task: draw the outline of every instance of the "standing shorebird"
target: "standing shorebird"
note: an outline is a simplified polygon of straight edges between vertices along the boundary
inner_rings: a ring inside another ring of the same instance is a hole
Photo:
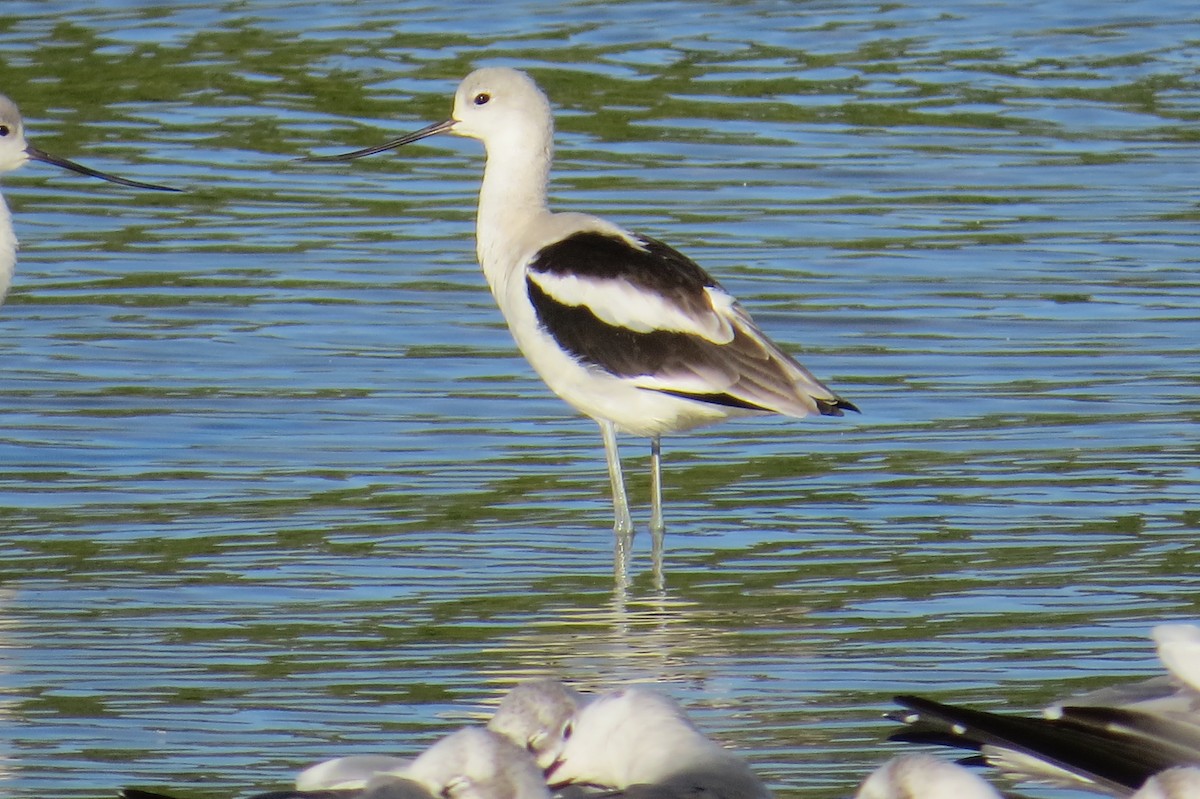
[[[600,424],[612,488],[617,542],[628,541],[633,530],[617,446],[617,430],[651,439],[652,530],[659,545],[662,531],[660,437],[737,416],[764,413],[801,417],[814,413],[837,416],[856,407],[835,394],[761,332],[741,305],[698,265],[669,246],[585,213],[553,213],[547,205],[547,186],[553,148],[553,117],[547,98],[529,76],[511,68],[483,68],[468,75],[457,89],[451,118],[380,145],[335,156],[311,157],[310,161],[344,161],[386,151],[444,132],[482,140],[487,154],[477,214],[477,256],[488,283],[520,350],[545,382],[562,399]]]
[[[52,164],[75,172],[130,187],[163,191],[179,191],[172,188],[130,180],[98,171],[47,153],[28,144],[25,138],[23,121],[17,106],[6,96],[0,95],[0,173],[15,170],[31,160]],[[4,299],[10,286],[14,272],[18,245],[12,223],[12,217],[2,196],[0,196],[0,303]]]

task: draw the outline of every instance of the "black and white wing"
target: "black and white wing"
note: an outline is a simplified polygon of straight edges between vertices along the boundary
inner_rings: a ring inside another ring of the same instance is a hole
[[[857,408],[840,398],[762,334],[736,300],[699,266],[667,245],[647,237],[626,238],[598,231],[579,231],[540,249],[528,264],[526,286],[540,326],[580,363],[628,380],[640,388],[724,406],[802,416],[812,413],[835,416]]]
[[[1200,727],[1143,711],[1106,707],[1061,707],[1054,718],[1034,718],[1005,715],[947,705],[917,696],[898,696],[895,701],[910,711],[901,718],[908,726],[891,736],[893,740],[940,744],[981,751],[989,764],[1037,780],[1061,783],[1075,781],[1093,784],[1122,795],[1140,787],[1152,776],[1173,767],[1200,765]]]

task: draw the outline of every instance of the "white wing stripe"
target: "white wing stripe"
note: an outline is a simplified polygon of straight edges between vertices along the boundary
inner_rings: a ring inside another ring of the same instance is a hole
[[[576,307],[585,307],[603,322],[639,333],[663,331],[695,335],[717,344],[726,344],[733,340],[734,332],[730,317],[733,299],[718,288],[705,288],[710,309],[699,313],[683,308],[669,298],[620,280],[604,279],[531,271],[528,276],[550,297],[561,304]]]

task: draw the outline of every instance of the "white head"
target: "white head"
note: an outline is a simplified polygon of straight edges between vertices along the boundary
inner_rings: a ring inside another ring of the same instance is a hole
[[[7,97],[0,94],[0,173],[18,169],[30,159],[24,134],[23,121],[17,106]]]
[[[451,118],[434,124],[382,144],[334,156],[308,157],[308,161],[346,161],[390,150],[441,133],[450,133],[482,140],[490,154],[502,153],[516,157],[523,153],[536,153],[538,158],[548,162],[553,140],[553,118],[548,100],[533,80],[525,73],[511,68],[489,67],[474,71],[462,80],[456,92]]]
[[[1194,691],[1200,692],[1200,627],[1188,624],[1161,624],[1153,628],[1152,634],[1157,646],[1157,651],[1161,661],[1174,678]]]
[[[480,69],[469,74],[460,84],[455,95],[450,132],[456,134],[482,140],[491,151],[494,143],[503,143],[507,150],[536,147],[552,140],[553,134],[552,110],[546,96],[526,73],[510,68],[493,67]]]
[[[534,758],[540,768],[546,769],[557,759],[563,744],[562,732],[565,726],[584,703],[583,696],[557,679],[547,678],[524,681],[516,685],[502,700],[488,724],[488,729],[505,736],[517,745],[525,748]]]
[[[750,777],[748,769],[737,757],[703,735],[687,718],[683,710],[675,701],[648,688],[636,686],[603,695],[583,707],[563,729],[564,744],[558,760],[547,774],[554,786],[572,783],[597,785],[619,789],[635,784],[661,783],[684,772],[725,770]]]
[[[911,754],[897,757],[889,761],[875,771],[864,781],[856,795],[856,799],[1001,799],[1000,794],[980,777],[961,766],[927,754]]]
[[[25,137],[22,117],[16,105],[7,97],[0,95],[0,172],[15,170],[30,160],[51,164],[71,171],[130,187],[166,191],[179,191],[172,188],[130,180],[89,168],[64,158],[52,155],[29,144]]]
[[[1200,767],[1177,767],[1163,771],[1147,780],[1143,785],[1130,799],[1195,799],[1200,796]]]
[[[435,796],[444,799],[549,799],[549,793],[541,771],[526,752],[501,735],[482,728],[466,727],[440,740],[413,761],[404,776],[421,784]]]

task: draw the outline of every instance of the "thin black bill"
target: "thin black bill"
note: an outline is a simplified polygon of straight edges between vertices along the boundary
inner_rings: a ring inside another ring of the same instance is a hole
[[[101,172],[60,157],[49,154],[32,146],[26,146],[26,152],[30,159],[41,162],[54,165],[77,173],[133,188],[161,191],[177,192],[182,190],[164,186],[136,181]]]
[[[348,161],[393,149],[431,136],[450,131],[456,124],[455,120],[451,119],[431,125],[382,144],[342,154],[326,156],[309,156],[298,160],[312,162],[333,162]]]

